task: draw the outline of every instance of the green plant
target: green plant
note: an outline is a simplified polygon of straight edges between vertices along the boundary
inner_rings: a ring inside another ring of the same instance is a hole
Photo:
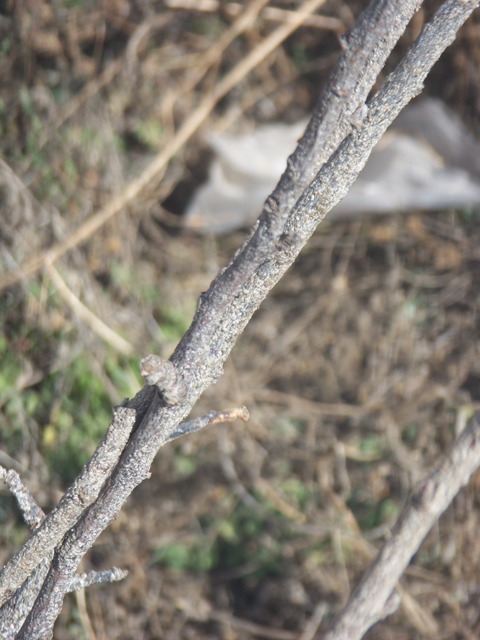
[[[139,121],[134,128],[134,133],[138,140],[147,147],[153,150],[158,149],[162,141],[164,134],[164,127],[158,119],[153,117],[147,119],[144,121]]]
[[[282,573],[287,562],[285,545],[292,537],[288,520],[274,514],[269,506],[262,504],[262,508],[254,512],[241,503],[231,506],[232,496],[223,502],[224,513],[215,515],[205,514],[199,518],[204,533],[194,538],[186,538],[181,541],[176,540],[156,550],[154,554],[155,562],[176,570],[199,572],[205,572],[219,570],[230,570],[248,567],[248,575],[255,577]]]
[[[105,432],[105,425],[109,423],[111,414],[111,399],[105,389],[105,378],[94,371],[89,355],[82,354],[73,361],[66,372],[59,372],[52,375],[50,384],[45,385],[51,389],[51,407],[48,424],[44,425],[42,441],[43,452],[52,470],[65,481],[72,481],[94,450],[96,445]],[[139,383],[134,373],[136,367],[133,362],[111,354],[105,358],[104,373],[111,379],[119,393],[119,401],[125,395],[131,395]]]

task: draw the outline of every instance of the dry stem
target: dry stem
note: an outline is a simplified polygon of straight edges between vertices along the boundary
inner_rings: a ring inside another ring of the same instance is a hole
[[[480,413],[478,413],[458,439],[448,454],[424,480],[418,484],[412,493],[395,526],[390,537],[351,596],[345,608],[338,616],[329,633],[324,636],[324,640],[359,640],[372,625],[392,613],[399,606],[400,598],[395,589],[397,583],[428,532],[446,509],[460,489],[467,484],[471,476],[480,464]]]

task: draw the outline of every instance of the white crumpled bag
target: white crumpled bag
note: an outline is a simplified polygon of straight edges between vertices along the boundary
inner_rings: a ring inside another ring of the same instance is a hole
[[[362,214],[381,213],[392,213],[417,209],[431,210],[480,207],[480,151],[479,144],[450,109],[436,99],[422,99],[407,107],[394,123],[374,149],[366,165],[347,195],[328,215],[329,220],[352,218]],[[250,225],[258,216],[266,198],[275,186],[286,165],[286,160],[306,126],[306,121],[289,125],[277,123],[261,126],[245,135],[210,134],[207,139],[215,154],[208,181],[197,191],[184,216],[185,227],[204,233],[219,234]]]

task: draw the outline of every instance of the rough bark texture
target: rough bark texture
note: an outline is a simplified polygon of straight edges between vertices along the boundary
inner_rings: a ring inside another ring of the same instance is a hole
[[[24,582],[40,592],[17,637],[42,639],[50,638],[65,595],[72,587],[79,562],[117,513],[134,488],[148,477],[151,464],[159,448],[178,434],[178,425],[188,414],[202,392],[221,376],[224,362],[255,310],[293,262],[327,212],[344,196],[365,163],[373,147],[403,107],[422,90],[425,77],[446,46],[453,40],[458,29],[478,4],[478,0],[446,0],[403,61],[368,104],[366,99],[388,56],[420,4],[421,0],[374,0],[360,17],[356,26],[344,41],[344,51],[303,138],[288,162],[287,170],[267,202],[253,233],[226,269],[221,272],[201,299],[193,322],[171,358],[177,377],[185,383],[186,396],[175,404],[167,403],[156,386],[147,386],[134,398],[116,411],[110,430],[122,434],[114,454],[104,440],[97,451],[97,456],[50,516],[46,518],[32,537],[0,573],[0,603],[7,603],[0,611],[0,618],[8,613],[12,597]],[[41,589],[35,569],[48,558],[48,570]],[[408,552],[402,561],[404,568],[409,559]],[[375,616],[369,616],[368,625],[375,623]],[[37,578],[29,583],[32,571]],[[385,611],[384,600],[378,611]]]

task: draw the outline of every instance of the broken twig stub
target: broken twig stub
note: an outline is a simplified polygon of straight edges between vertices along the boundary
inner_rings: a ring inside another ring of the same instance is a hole
[[[150,354],[142,359],[140,365],[141,374],[147,384],[156,386],[159,390],[167,406],[171,406],[182,403],[186,399],[187,393],[187,389],[184,381],[181,375],[172,362],[164,360],[158,356]]]

